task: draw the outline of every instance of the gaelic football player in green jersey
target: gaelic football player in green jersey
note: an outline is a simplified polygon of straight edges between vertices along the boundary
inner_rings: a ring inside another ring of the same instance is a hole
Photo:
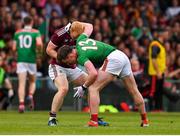
[[[36,85],[35,87],[36,75],[36,70],[37,72],[36,63],[36,59],[37,55],[40,55],[42,48],[43,45],[40,33],[38,30],[32,28],[33,24],[33,19],[30,17],[25,17],[24,20],[24,28],[17,31],[16,32],[14,35],[13,49],[14,51],[17,50],[17,66],[18,82],[19,80],[18,87],[19,107],[19,112],[22,113],[24,112],[25,108],[24,104],[25,94],[26,79],[28,74],[29,84],[28,95],[27,99],[29,104],[29,107],[32,111],[34,107],[33,95],[35,91]]]
[[[91,118],[89,122],[88,123],[89,126],[93,126],[97,127],[98,125],[97,121],[98,115],[99,104],[100,102],[99,93],[109,82],[113,81],[116,77],[120,77],[123,80],[124,84],[131,95],[132,96],[135,103],[139,110],[141,117],[141,125],[142,127],[149,126],[148,121],[146,115],[146,113],[144,101],[138,89],[132,73],[131,66],[128,57],[122,52],[109,45],[102,42],[91,39],[86,36],[86,34],[82,34],[84,27],[77,22],[75,25],[75,23],[71,26],[70,33],[72,38],[76,39],[76,49],[72,49],[71,47],[67,46],[66,45],[60,48],[58,52],[58,60],[70,65],[77,63],[78,63],[86,68],[88,75],[87,79],[83,86],[76,87],[77,91],[74,96],[75,97],[82,97],[84,93],[84,90],[89,89],[89,96],[90,106]],[[98,62],[103,62],[103,64],[101,68],[97,71],[94,66],[93,63],[97,63]]]

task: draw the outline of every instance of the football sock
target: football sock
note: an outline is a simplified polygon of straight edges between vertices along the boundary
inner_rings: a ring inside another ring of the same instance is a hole
[[[24,102],[20,102],[19,105],[24,105]]]
[[[49,120],[52,120],[50,119],[56,118],[56,113],[49,112],[49,116],[50,114]]]
[[[91,114],[91,120],[97,122],[98,122],[98,114]]]
[[[143,114],[141,114],[141,120],[147,120],[147,114],[145,113]]]

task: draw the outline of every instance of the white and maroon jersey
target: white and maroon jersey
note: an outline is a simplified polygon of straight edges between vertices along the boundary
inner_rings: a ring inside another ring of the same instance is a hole
[[[50,39],[53,44],[55,44],[56,48],[55,50],[57,51],[58,49],[64,45],[74,46],[75,45],[75,41],[70,37],[69,31],[71,24],[72,23],[68,23],[67,25],[61,28],[54,32],[54,33],[51,37],[51,39]],[[51,62],[51,64],[55,64],[59,65],[63,67],[70,68],[75,68],[76,66],[77,65],[70,66],[63,63],[57,63],[56,59],[53,58]]]

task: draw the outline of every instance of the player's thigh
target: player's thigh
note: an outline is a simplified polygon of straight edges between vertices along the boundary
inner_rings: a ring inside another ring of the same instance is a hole
[[[37,81],[36,80],[37,67],[36,64],[32,63],[27,63],[26,66],[28,67],[26,67],[28,74],[28,78],[30,83]]]
[[[86,73],[82,73],[81,75],[71,82],[76,86],[80,86],[84,84],[86,80],[88,75]]]
[[[110,73],[100,70],[99,69],[97,79],[95,81],[91,86],[90,89],[98,89],[99,91],[103,89],[106,85],[115,79],[115,76]]]
[[[59,90],[68,90],[68,86],[67,71],[65,70],[66,69],[54,64],[50,64],[49,67],[49,71],[48,69],[49,76],[53,81],[55,85],[58,89]]]
[[[24,85],[26,82],[27,72],[21,72],[23,73],[18,73],[18,78],[19,84]]]
[[[31,83],[36,81],[36,75],[34,74],[30,74],[28,76],[30,84]]]
[[[54,83],[55,85],[58,89],[59,92],[59,90],[68,91],[69,85],[68,87],[68,82],[67,77],[65,73],[61,73],[54,79]]]

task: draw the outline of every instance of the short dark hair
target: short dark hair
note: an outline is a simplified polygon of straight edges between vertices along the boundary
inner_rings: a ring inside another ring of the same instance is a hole
[[[24,19],[24,25],[28,25],[31,24],[32,20],[33,21],[32,17],[28,16],[27,15]]]
[[[65,46],[60,47],[57,52],[57,58],[58,62],[62,62],[62,60],[67,59],[65,58],[69,55],[68,54],[72,52],[73,48],[73,47],[67,45],[63,45]]]

